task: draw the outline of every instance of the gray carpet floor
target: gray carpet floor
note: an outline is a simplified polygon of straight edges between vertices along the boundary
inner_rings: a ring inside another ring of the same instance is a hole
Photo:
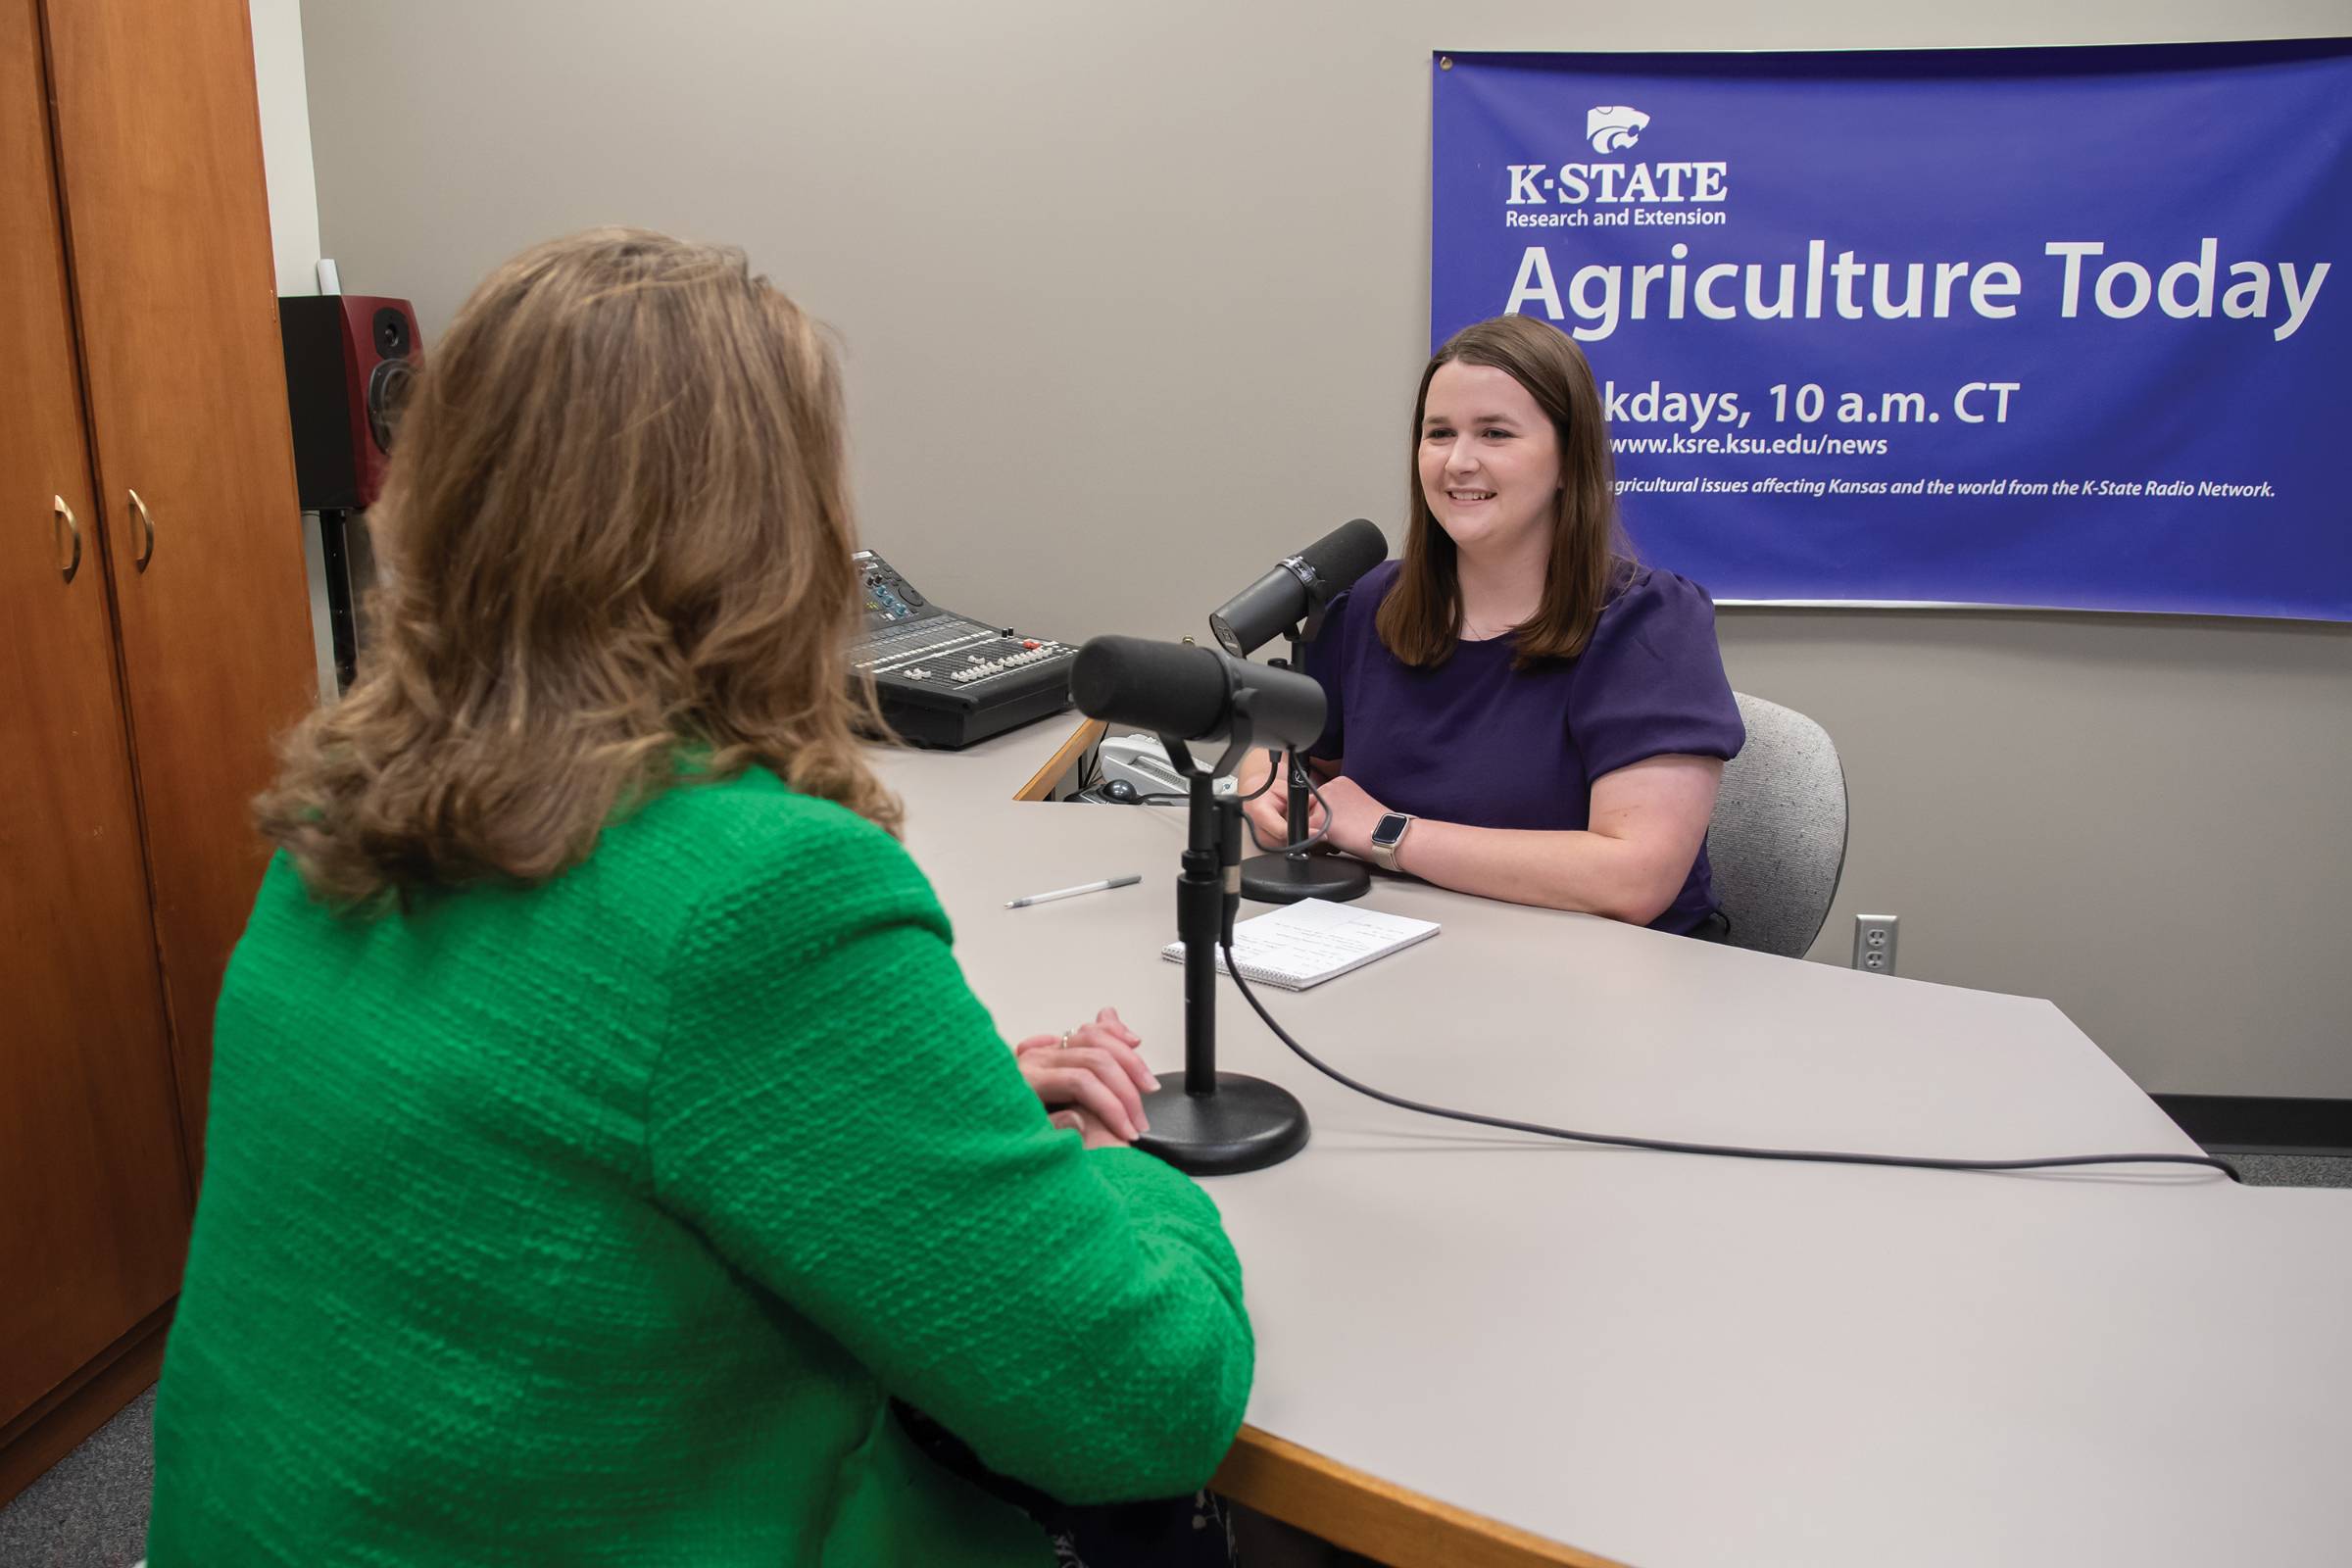
[[[0,1511],[0,1564],[12,1568],[125,1568],[142,1558],[152,1478],[151,1422],[155,1392],[150,1388]]]
[[[2297,1187],[2352,1187],[2352,1157],[2253,1153],[2225,1154],[2248,1185]]]
[[[142,1557],[152,1475],[151,1425],[154,1391],[150,1389],[4,1508],[0,1508],[0,1564],[10,1568],[127,1568]],[[2242,1154],[2230,1156],[2249,1185],[2352,1188],[2352,1158],[2273,1154]]]

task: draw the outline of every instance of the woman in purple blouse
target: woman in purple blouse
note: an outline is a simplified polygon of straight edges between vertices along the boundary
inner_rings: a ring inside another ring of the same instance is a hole
[[[1590,367],[1569,336],[1543,322],[1507,316],[1463,328],[1431,359],[1416,402],[1409,528],[1401,561],[1382,564],[1336,601],[1306,662],[1329,696],[1330,721],[1312,754],[1337,849],[1448,888],[1508,901],[1595,913],[1679,934],[1721,935],[1704,842],[1724,763],[1745,737],[1715,639],[1712,601],[1689,580],[1637,563],[1619,528],[1602,405]],[[1254,833],[1269,847],[1286,836],[1281,791],[1269,790],[1248,807]],[[1245,792],[1264,778],[1269,757],[1256,753],[1242,773]]]

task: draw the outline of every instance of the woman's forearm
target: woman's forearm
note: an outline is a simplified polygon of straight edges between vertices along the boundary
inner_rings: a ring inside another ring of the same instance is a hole
[[[1587,830],[1559,831],[1483,828],[1417,818],[1403,838],[1397,857],[1397,867],[1416,877],[1453,890],[1529,905],[1598,914],[1637,925],[1647,925],[1671,906],[1690,872],[1690,858],[1673,866],[1655,845]]]
[[[1415,819],[1398,845],[1396,864],[1414,876],[1454,890],[1525,904],[1593,913],[1635,924],[1648,925],[1673,906],[1692,871],[1713,812],[1724,764],[1718,758],[1665,753],[1613,770],[1592,781],[1587,829],[1534,830],[1478,827],[1424,817]],[[1387,807],[1345,775],[1324,786],[1321,797],[1332,815],[1331,842],[1350,854],[1370,858],[1370,838]]]

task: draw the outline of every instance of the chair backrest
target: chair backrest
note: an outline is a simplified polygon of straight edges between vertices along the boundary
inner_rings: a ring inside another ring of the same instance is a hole
[[[1846,848],[1848,812],[1844,776],[1834,744],[1821,725],[1800,712],[1743,693],[1734,693],[1747,735],[1742,751],[1726,765],[1709,830],[1708,849],[1716,896],[1731,923],[1729,945],[1800,957],[1818,937],[1838,889]]]

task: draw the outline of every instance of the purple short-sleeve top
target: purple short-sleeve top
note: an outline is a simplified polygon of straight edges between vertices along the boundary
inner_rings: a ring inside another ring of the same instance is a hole
[[[1374,628],[1375,612],[1396,581],[1400,564],[1388,561],[1335,601],[1305,664],[1327,693],[1330,718],[1312,756],[1344,760],[1346,773],[1391,810],[1472,826],[1546,830],[1587,829],[1592,781],[1648,757],[1680,754],[1731,759],[1744,742],[1744,729],[1716,644],[1713,604],[1703,590],[1677,574],[1637,566],[1604,606],[1588,648],[1576,658],[1515,670],[1513,638],[1459,642],[1447,661],[1430,669],[1407,666],[1385,647]],[[1717,907],[1703,842],[1679,897],[1651,927],[1681,935],[1696,928]]]

